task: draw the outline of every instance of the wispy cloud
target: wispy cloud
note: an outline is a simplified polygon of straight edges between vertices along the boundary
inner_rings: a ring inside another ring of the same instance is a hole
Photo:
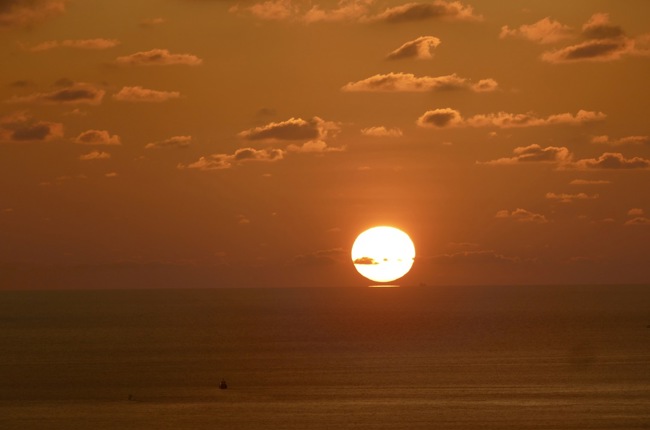
[[[524,209],[518,208],[512,211],[506,210],[501,210],[496,213],[495,217],[502,219],[509,219],[517,222],[528,223],[532,223],[543,224],[548,223],[547,218],[543,215],[531,212]]]
[[[645,55],[646,53],[638,50],[635,46],[636,42],[634,38],[628,37],[620,26],[612,25],[609,21],[609,15],[604,13],[596,13],[582,26],[582,35],[585,41],[556,50],[546,52],[542,54],[542,60],[552,63],[567,63],[583,61],[592,61],[601,62],[618,60],[627,55]]]
[[[362,129],[361,133],[366,136],[381,137],[401,137],[403,134],[401,129],[397,128],[388,128],[384,126],[377,126],[373,127],[370,127]]]
[[[22,97],[15,96],[7,101],[10,103],[41,104],[83,104],[96,105],[100,104],[105,94],[105,91],[89,84],[83,83],[75,83],[70,86],[50,92],[42,93],[37,93]]]
[[[112,48],[120,44],[119,40],[113,39],[95,38],[97,39],[88,39],[66,40],[59,41],[53,40],[40,43],[28,49],[33,52],[44,51],[59,48],[69,48],[91,50],[102,50]]]
[[[646,144],[650,143],[650,136],[644,135],[628,136],[616,139],[611,139],[606,135],[601,135],[599,136],[594,136],[591,140],[592,143],[601,144],[607,144],[616,146],[620,145],[635,144]]]
[[[562,203],[571,203],[576,200],[590,200],[599,198],[599,194],[590,195],[583,193],[572,194],[564,193],[557,193],[549,192],[544,196],[548,199],[552,200],[556,200]]]
[[[66,0],[2,0],[0,3],[0,28],[25,27],[29,27],[46,19],[55,16],[64,12],[65,8]]]
[[[334,248],[332,249],[320,250],[313,252],[304,254],[296,255],[290,263],[291,265],[306,266],[319,266],[336,264],[344,261],[348,254],[341,248]]]
[[[162,141],[148,143],[145,147],[145,149],[175,148],[185,148],[191,144],[192,136],[174,136],[170,138]]]
[[[650,168],[650,160],[640,157],[636,157],[626,158],[622,153],[605,153],[597,158],[579,160],[572,164],[571,166],[578,169],[607,169],[618,170],[641,169],[646,169]]]
[[[180,169],[216,170],[228,169],[242,163],[251,162],[272,162],[281,160],[284,156],[284,151],[279,149],[266,149],[242,148],[237,150],[232,154],[214,154],[207,156],[200,157],[198,161],[188,164],[180,164],[176,167]]]
[[[322,140],[317,139],[308,141],[300,145],[296,144],[292,144],[288,145],[286,149],[288,152],[309,153],[319,153],[336,152],[340,152],[345,151],[345,147],[340,146],[336,147],[329,146],[326,142]]]
[[[166,23],[168,21],[164,18],[160,17],[156,17],[154,18],[147,18],[140,21],[140,25],[141,27],[148,28],[158,26]]]
[[[113,99],[118,101],[133,102],[139,102],[158,103],[174,99],[180,98],[180,93],[176,91],[161,91],[144,88],[140,86],[127,87],[125,86],[117,93],[113,95]]]
[[[111,158],[111,154],[107,152],[99,151],[96,150],[89,153],[81,155],[78,160],[85,161],[91,161],[107,159]]]
[[[518,147],[513,150],[513,156],[498,159],[485,162],[479,162],[479,164],[496,165],[513,165],[523,163],[544,163],[565,164],[570,163],[572,159],[572,155],[568,148],[564,147],[556,147],[552,146],[546,147],[541,147],[538,143],[523,147]]]
[[[607,180],[594,180],[578,179],[574,179],[568,184],[573,185],[602,185],[611,184],[611,181]]]
[[[89,145],[121,145],[121,138],[117,135],[110,135],[109,131],[101,130],[88,130],[83,132],[78,136],[73,141],[78,144]]]
[[[0,142],[8,143],[37,142],[48,141],[63,138],[63,124],[54,122],[42,121],[33,120],[26,112],[18,112],[16,113],[0,117]]]
[[[472,127],[486,127],[511,128],[544,126],[562,124],[577,125],[592,122],[604,120],[606,116],[603,112],[580,110],[575,114],[565,113],[551,115],[547,117],[540,117],[533,113],[517,114],[503,112],[475,115],[466,119],[462,117],[459,111],[449,108],[444,108],[427,111],[417,120],[417,124],[423,127],[434,127],[434,128],[467,126]]]
[[[415,21],[441,19],[455,21],[482,21],[482,16],[475,14],[472,7],[464,5],[459,1],[449,1],[437,0],[427,3],[409,3],[394,7],[387,8],[377,14],[370,10],[374,0],[340,0],[333,8],[326,8],[318,4],[288,0],[269,0],[255,3],[249,6],[235,5],[229,9],[231,13],[245,13],[262,20],[302,22],[308,24],[324,22],[349,22],[370,23],[374,22],[397,23]]]
[[[369,20],[389,23],[399,23],[437,19],[453,20],[460,21],[482,21],[483,17],[474,13],[473,7],[468,5],[464,5],[459,1],[450,1],[434,0],[433,2],[423,3],[414,2],[388,8]]]
[[[569,38],[573,37],[573,31],[570,27],[552,19],[549,16],[529,25],[523,25],[518,28],[511,29],[506,25],[501,28],[500,39],[511,37],[524,39],[541,44],[548,44],[557,42]]]
[[[574,160],[574,155],[565,147],[557,147],[551,146],[543,148],[539,145],[533,144],[525,147],[518,147],[513,150],[513,156],[493,160],[484,162],[477,162],[478,164],[495,165],[510,165],[528,163],[548,163],[557,164],[560,169],[567,170],[571,169],[584,170],[617,170],[650,169],[650,160],[640,157],[636,157],[626,158],[622,153],[605,153],[597,158],[591,158]],[[571,183],[577,185],[609,183],[608,181],[589,182],[582,180],[577,180]]]
[[[436,77],[424,76],[420,77],[407,73],[389,73],[387,74],[378,74],[356,82],[351,82],[342,87],[342,91],[353,92],[424,92],[454,90],[469,90],[477,92],[485,92],[497,90],[498,86],[496,81],[492,79],[484,79],[473,85],[470,80],[460,77],[455,74]]]
[[[340,130],[339,125],[333,122],[326,121],[318,117],[314,117],[308,121],[301,118],[291,118],[288,120],[280,122],[272,122],[266,125],[243,131],[238,134],[239,137],[249,141],[268,140],[290,141],[295,140],[312,140],[323,139],[332,134],[337,134]]]
[[[387,59],[391,60],[404,59],[431,59],[433,56],[431,51],[441,43],[440,39],[432,36],[422,36],[414,40],[405,43],[387,55]]]
[[[157,66],[180,65],[198,66],[204,61],[197,56],[190,54],[175,54],[171,53],[166,49],[153,49],[151,50],[138,52],[130,55],[118,57],[114,62],[119,65],[136,66]]]

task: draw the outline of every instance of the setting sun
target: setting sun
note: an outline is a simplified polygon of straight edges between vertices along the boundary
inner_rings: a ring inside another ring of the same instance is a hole
[[[351,255],[355,267],[360,274],[369,279],[376,282],[391,282],[404,276],[411,269],[415,255],[415,249],[412,241],[408,235],[402,231],[393,227],[383,226],[378,226],[365,231],[359,235],[352,246]]]

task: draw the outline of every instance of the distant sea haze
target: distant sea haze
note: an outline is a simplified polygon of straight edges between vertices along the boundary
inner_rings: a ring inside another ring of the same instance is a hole
[[[309,429],[639,429],[650,429],[650,286],[610,286],[413,287],[375,288],[51,291],[0,291],[0,429],[11,429]],[[228,389],[219,389],[221,380],[227,381]]]

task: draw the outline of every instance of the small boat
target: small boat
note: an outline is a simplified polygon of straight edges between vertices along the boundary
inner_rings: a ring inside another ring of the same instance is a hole
[[[228,387],[226,382],[223,378],[219,385],[219,389],[227,389]]]

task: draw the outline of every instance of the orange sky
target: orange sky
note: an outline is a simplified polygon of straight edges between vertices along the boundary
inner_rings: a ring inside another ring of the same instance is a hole
[[[415,2],[365,0],[314,2],[291,0],[143,0],[125,1],[8,0],[0,3],[0,288],[184,287],[273,286],[366,286],[350,261],[350,248],[357,234],[381,223],[404,229],[414,239],[417,255],[412,271],[401,280],[402,285],[592,283],[650,282],[650,46],[650,2],[645,0],[552,2],[535,0],[493,2],[488,0]]]

